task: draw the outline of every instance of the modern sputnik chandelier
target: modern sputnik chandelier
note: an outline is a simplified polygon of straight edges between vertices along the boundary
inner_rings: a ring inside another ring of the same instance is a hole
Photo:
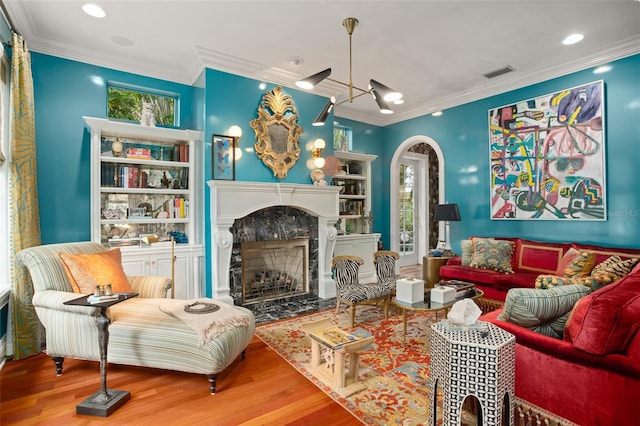
[[[349,82],[345,83],[328,77],[331,73],[331,68],[328,68],[295,83],[299,87],[303,89],[310,90],[325,79],[342,85],[348,87],[348,98],[337,103],[333,96],[317,116],[313,123],[314,126],[320,126],[324,125],[327,118],[332,109],[336,106],[347,102],[351,103],[355,99],[367,94],[371,94],[376,102],[381,113],[386,114],[392,114],[393,110],[390,108],[389,103],[398,101],[404,97],[402,93],[394,90],[372,79],[369,81],[369,86],[366,90],[353,85],[352,76],[352,35],[355,28],[358,24],[358,19],[351,17],[343,20],[343,25],[347,30],[349,37]],[[354,90],[361,92],[354,95]]]

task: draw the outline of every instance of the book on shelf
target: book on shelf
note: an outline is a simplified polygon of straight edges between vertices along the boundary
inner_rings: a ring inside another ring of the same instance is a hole
[[[345,331],[336,326],[330,327],[314,331],[309,334],[311,338],[316,340],[326,346],[332,349],[339,349],[346,344],[362,339],[360,337]]]
[[[142,148],[132,147],[128,149],[126,157],[129,159],[153,160],[153,157],[151,155],[151,150],[148,148]]]

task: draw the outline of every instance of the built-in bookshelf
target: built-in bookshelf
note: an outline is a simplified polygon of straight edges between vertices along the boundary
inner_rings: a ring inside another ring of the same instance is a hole
[[[365,262],[359,269],[359,282],[372,282],[376,280],[375,270],[373,264],[373,254],[377,249],[380,233],[372,233],[371,224],[371,163],[378,157],[374,155],[339,151],[334,151],[333,155],[341,161],[342,171],[332,177],[331,184],[342,187],[339,194],[339,227],[333,256],[344,255],[354,255],[362,258]]]
[[[336,185],[341,187],[339,198],[339,206],[340,224],[339,235],[355,233],[357,234],[370,232],[369,227],[368,219],[371,209],[371,184],[370,180],[371,172],[371,162],[378,157],[374,155],[337,151],[333,155],[341,161],[342,167],[342,171],[332,177],[331,185]]]
[[[83,117],[91,132],[91,239],[107,247],[121,247],[123,254],[123,266],[128,275],[162,275],[187,281],[188,290],[182,289],[180,296],[198,297],[201,278],[200,265],[203,252],[198,202],[202,200],[202,179],[198,178],[203,166],[196,162],[203,139],[200,131],[146,126],[100,118]],[[175,241],[175,248],[168,242],[169,238]],[[176,264],[174,269],[172,258]]]

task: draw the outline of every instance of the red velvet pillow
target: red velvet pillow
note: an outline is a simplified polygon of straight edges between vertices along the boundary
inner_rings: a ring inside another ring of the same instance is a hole
[[[630,274],[618,281],[588,295],[579,300],[574,307],[565,326],[564,340],[571,342],[576,349],[596,355],[604,355],[612,353],[624,353],[640,326],[640,267],[636,267]]]

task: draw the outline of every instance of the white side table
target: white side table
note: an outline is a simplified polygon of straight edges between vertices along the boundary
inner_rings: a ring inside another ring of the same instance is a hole
[[[489,322],[486,329],[452,327],[445,321],[441,321],[431,326],[431,371],[429,424],[433,424],[437,416],[437,391],[438,385],[442,386],[443,400],[442,425],[460,425],[463,403],[468,396],[474,396],[479,400],[478,425],[502,425],[505,418],[510,426],[514,424],[513,400],[515,396],[515,336]]]

